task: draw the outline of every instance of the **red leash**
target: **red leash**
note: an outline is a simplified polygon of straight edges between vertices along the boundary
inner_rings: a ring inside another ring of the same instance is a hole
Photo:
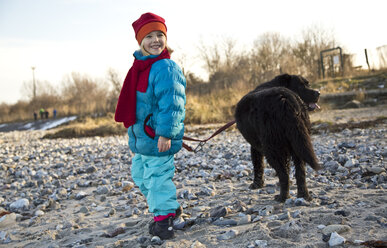
[[[200,142],[196,148],[194,149],[189,146],[183,142],[183,146],[187,151],[196,153],[196,152],[200,151],[207,141],[211,139],[231,126],[237,122],[235,120],[228,122],[228,123],[220,128],[213,134],[208,138],[203,140],[199,139],[192,138],[185,136],[184,135],[183,140],[191,141]]]

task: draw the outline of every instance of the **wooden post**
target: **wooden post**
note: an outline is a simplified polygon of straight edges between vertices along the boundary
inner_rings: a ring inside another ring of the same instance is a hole
[[[323,58],[324,60],[323,53],[325,51],[321,51],[320,54],[321,67],[322,77],[324,80],[325,76],[325,72],[324,63]]]
[[[365,52],[366,62],[370,73],[370,67],[368,59],[367,49],[364,49]]]

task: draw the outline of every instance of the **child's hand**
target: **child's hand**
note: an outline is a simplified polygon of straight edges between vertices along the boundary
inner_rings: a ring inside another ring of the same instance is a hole
[[[159,152],[163,152],[168,151],[171,147],[171,140],[167,138],[160,136],[158,140],[158,146]]]

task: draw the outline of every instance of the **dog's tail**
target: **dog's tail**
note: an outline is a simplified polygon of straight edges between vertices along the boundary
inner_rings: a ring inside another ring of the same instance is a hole
[[[318,170],[321,169],[314,151],[312,141],[311,143],[310,137],[306,128],[302,126],[298,126],[297,125],[296,130],[289,128],[287,131],[288,139],[290,139],[291,145],[294,152],[299,158],[309,164],[314,170]]]
[[[293,105],[295,104],[285,104],[289,111],[288,113],[293,112],[293,115],[287,115],[283,117],[288,119],[284,122],[286,126],[284,127],[286,131],[287,140],[289,141],[293,151],[299,158],[307,163],[315,170],[321,169],[321,166],[319,164],[313,148],[313,145],[310,138],[310,123],[308,114],[306,108],[305,110],[299,109],[304,107],[301,101],[298,97],[294,97],[302,104]]]

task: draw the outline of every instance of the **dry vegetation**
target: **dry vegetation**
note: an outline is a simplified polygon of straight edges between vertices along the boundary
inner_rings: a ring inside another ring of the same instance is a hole
[[[89,117],[84,117],[77,120],[69,123],[52,132],[48,132],[43,138],[55,139],[56,138],[62,138],[85,137],[101,136],[118,135],[126,134],[126,130],[123,125],[114,122],[113,118],[113,114],[109,113],[107,116],[95,118]]]
[[[234,107],[239,100],[250,90],[242,85],[241,87],[232,88],[228,88],[202,96],[194,95],[188,97],[187,101],[186,110],[187,108],[186,117],[186,123],[200,124],[225,122],[233,119]]]
[[[186,123],[214,123],[225,122],[233,118],[233,109],[238,100],[245,94],[261,83],[271,79],[278,74],[285,73],[302,75],[312,82],[312,86],[319,89],[324,93],[340,92],[364,88],[364,77],[350,77],[354,75],[365,74],[369,75],[368,71],[352,70],[353,66],[349,56],[344,56],[345,62],[345,78],[320,80],[321,72],[319,55],[322,50],[339,46],[333,36],[328,32],[317,27],[311,27],[303,32],[302,38],[295,42],[276,33],[267,33],[260,36],[254,41],[253,46],[241,51],[236,49],[236,41],[231,39],[224,39],[224,43],[216,43],[217,45],[202,45],[197,48],[201,54],[204,66],[209,76],[209,81],[205,82],[187,69],[183,68],[187,81],[187,106]],[[123,79],[113,70],[109,70],[105,80],[95,80],[85,75],[74,73],[65,80],[62,88],[56,89],[47,82],[37,82],[36,93],[32,94],[32,81],[25,84],[25,94],[29,99],[12,105],[0,104],[0,123],[32,120],[34,111],[38,112],[41,107],[51,112],[55,108],[60,116],[76,115],[80,117],[91,116],[107,116],[111,123],[98,124],[108,130],[117,128],[112,118]],[[98,127],[84,118],[81,118],[84,127],[88,128],[88,132],[74,126],[72,132],[78,132],[79,135],[86,136]],[[386,81],[386,72],[377,74],[381,81]],[[67,131],[63,130],[61,135],[65,136]]]

